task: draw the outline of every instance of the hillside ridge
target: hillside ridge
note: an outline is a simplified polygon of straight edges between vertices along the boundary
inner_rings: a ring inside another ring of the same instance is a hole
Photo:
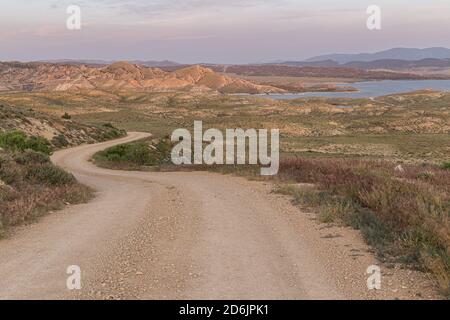
[[[111,91],[116,90],[159,91],[217,91],[223,93],[284,93],[283,89],[265,85],[261,85],[245,80],[220,74],[211,69],[198,65],[190,66],[170,72],[158,68],[148,67],[121,61],[106,66],[96,67],[81,65],[69,65],[33,62],[29,63],[13,62],[0,62],[0,90],[52,91],[82,90],[86,89]]]

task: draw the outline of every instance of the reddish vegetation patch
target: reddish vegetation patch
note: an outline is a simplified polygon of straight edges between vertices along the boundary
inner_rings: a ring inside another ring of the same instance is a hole
[[[444,292],[449,293],[450,267],[450,171],[436,167],[407,165],[396,168],[395,164],[385,161],[354,160],[342,159],[309,159],[297,158],[282,160],[280,168],[280,178],[298,182],[316,184],[319,190],[326,193],[335,200],[330,201],[323,197],[323,202],[333,206],[341,206],[345,210],[338,210],[341,218],[347,223],[361,229],[370,244],[375,246],[386,259],[394,257],[418,267],[432,271]]]
[[[32,151],[27,151],[24,153],[15,153],[15,154],[0,152],[0,233],[7,227],[16,225],[37,217],[51,210],[58,209],[67,203],[78,203],[83,202],[90,198],[91,194],[90,189],[78,183],[73,176],[62,169],[51,164],[48,157],[40,153]]]

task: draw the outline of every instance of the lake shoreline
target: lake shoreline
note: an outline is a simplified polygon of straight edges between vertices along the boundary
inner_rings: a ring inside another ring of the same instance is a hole
[[[330,91],[313,91],[307,92],[263,94],[233,94],[240,96],[248,96],[261,97],[276,100],[289,100],[303,98],[321,97],[330,98],[375,98],[383,96],[413,92],[423,90],[444,91],[450,91],[450,80],[376,80],[372,81],[365,81],[352,83],[351,86],[356,90],[348,90],[338,91],[334,90]],[[348,87],[348,84],[341,83],[343,84],[337,84],[337,87]]]

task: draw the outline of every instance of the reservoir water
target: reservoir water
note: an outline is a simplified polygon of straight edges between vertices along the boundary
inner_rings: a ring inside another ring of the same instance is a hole
[[[359,91],[351,92],[308,92],[296,94],[278,94],[260,95],[273,99],[294,99],[306,97],[325,97],[348,98],[373,98],[381,96],[415,91],[425,89],[432,89],[438,91],[450,91],[450,80],[383,80],[381,81],[375,81],[359,82],[348,84],[342,84],[337,86],[350,86],[355,88]]]

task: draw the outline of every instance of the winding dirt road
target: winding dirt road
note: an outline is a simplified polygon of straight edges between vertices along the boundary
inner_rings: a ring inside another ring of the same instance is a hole
[[[414,298],[420,292],[420,298],[432,297],[428,281],[420,274],[395,268],[383,270],[382,290],[368,291],[366,283],[368,266],[378,263],[357,232],[342,228],[319,225],[312,214],[302,212],[285,197],[271,193],[272,185],[235,177],[203,172],[179,172],[169,173],[116,171],[98,168],[88,161],[92,154],[107,147],[145,137],[145,133],[130,133],[126,138],[94,145],[86,145],[58,152],[51,158],[54,162],[72,172],[80,181],[96,190],[96,198],[87,204],[68,206],[63,210],[49,215],[30,225],[18,227],[10,237],[0,241],[0,299],[306,299],[339,299]],[[82,290],[68,290],[66,286],[66,270],[71,264],[81,267]]]

